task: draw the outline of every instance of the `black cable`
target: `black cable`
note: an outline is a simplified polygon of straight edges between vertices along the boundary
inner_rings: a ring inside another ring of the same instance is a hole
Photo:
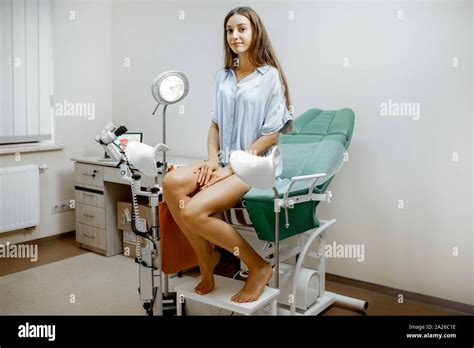
[[[128,161],[128,159],[125,153],[121,148],[121,147],[114,142],[111,143],[116,146],[121,154],[123,154],[125,158],[125,161],[124,161],[131,173],[134,174],[134,170],[130,167],[130,165]]]

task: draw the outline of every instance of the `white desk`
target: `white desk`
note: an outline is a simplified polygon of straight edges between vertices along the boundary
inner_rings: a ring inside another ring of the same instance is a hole
[[[75,163],[75,188],[76,210],[76,241],[80,247],[108,256],[122,253],[123,249],[122,243],[123,237],[121,232],[117,227],[117,201],[131,199],[131,189],[129,185],[121,181],[120,169],[117,168],[118,162],[102,161],[97,157],[71,158]],[[203,159],[167,155],[167,162],[173,164],[177,167],[197,162]],[[152,178],[142,174],[141,187],[148,187],[157,184],[161,185],[161,171],[157,178]]]

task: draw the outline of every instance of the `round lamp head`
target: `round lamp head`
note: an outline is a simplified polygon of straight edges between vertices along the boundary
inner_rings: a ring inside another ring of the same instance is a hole
[[[153,80],[151,88],[153,96],[158,103],[163,105],[167,105],[176,103],[183,99],[188,93],[189,89],[189,83],[187,78],[182,72],[176,71],[168,71],[160,74]]]

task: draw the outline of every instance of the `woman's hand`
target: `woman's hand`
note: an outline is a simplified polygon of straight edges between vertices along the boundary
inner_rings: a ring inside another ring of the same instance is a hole
[[[210,162],[206,160],[196,165],[194,172],[195,174],[198,170],[199,172],[197,182],[199,186],[205,185],[209,180],[213,172],[217,170],[220,166],[215,162]]]
[[[221,168],[213,172],[210,179],[208,183],[200,187],[199,190],[202,190],[234,174],[233,170],[228,166]]]

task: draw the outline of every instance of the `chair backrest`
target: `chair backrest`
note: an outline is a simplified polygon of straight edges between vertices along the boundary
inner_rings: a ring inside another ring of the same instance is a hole
[[[351,109],[345,108],[338,110],[323,110],[314,108],[308,110],[302,114],[293,121],[293,129],[290,134],[280,134],[280,143],[312,143],[330,139],[340,141],[347,150],[351,140],[354,127],[354,113]]]
[[[346,108],[338,110],[323,110],[314,108],[308,110],[302,114],[293,121],[293,130],[288,134],[281,134],[279,139],[283,160],[283,167],[284,172],[282,177],[288,177],[296,175],[303,175],[316,172],[320,172],[320,168],[324,168],[330,166],[331,162],[331,154],[326,153],[333,148],[335,152],[337,147],[331,146],[318,147],[318,144],[323,144],[328,140],[337,141],[347,150],[351,142],[354,126],[355,115],[351,109]],[[324,192],[332,179],[326,181],[318,188],[320,192]],[[325,155],[328,157],[326,161],[320,157]]]

